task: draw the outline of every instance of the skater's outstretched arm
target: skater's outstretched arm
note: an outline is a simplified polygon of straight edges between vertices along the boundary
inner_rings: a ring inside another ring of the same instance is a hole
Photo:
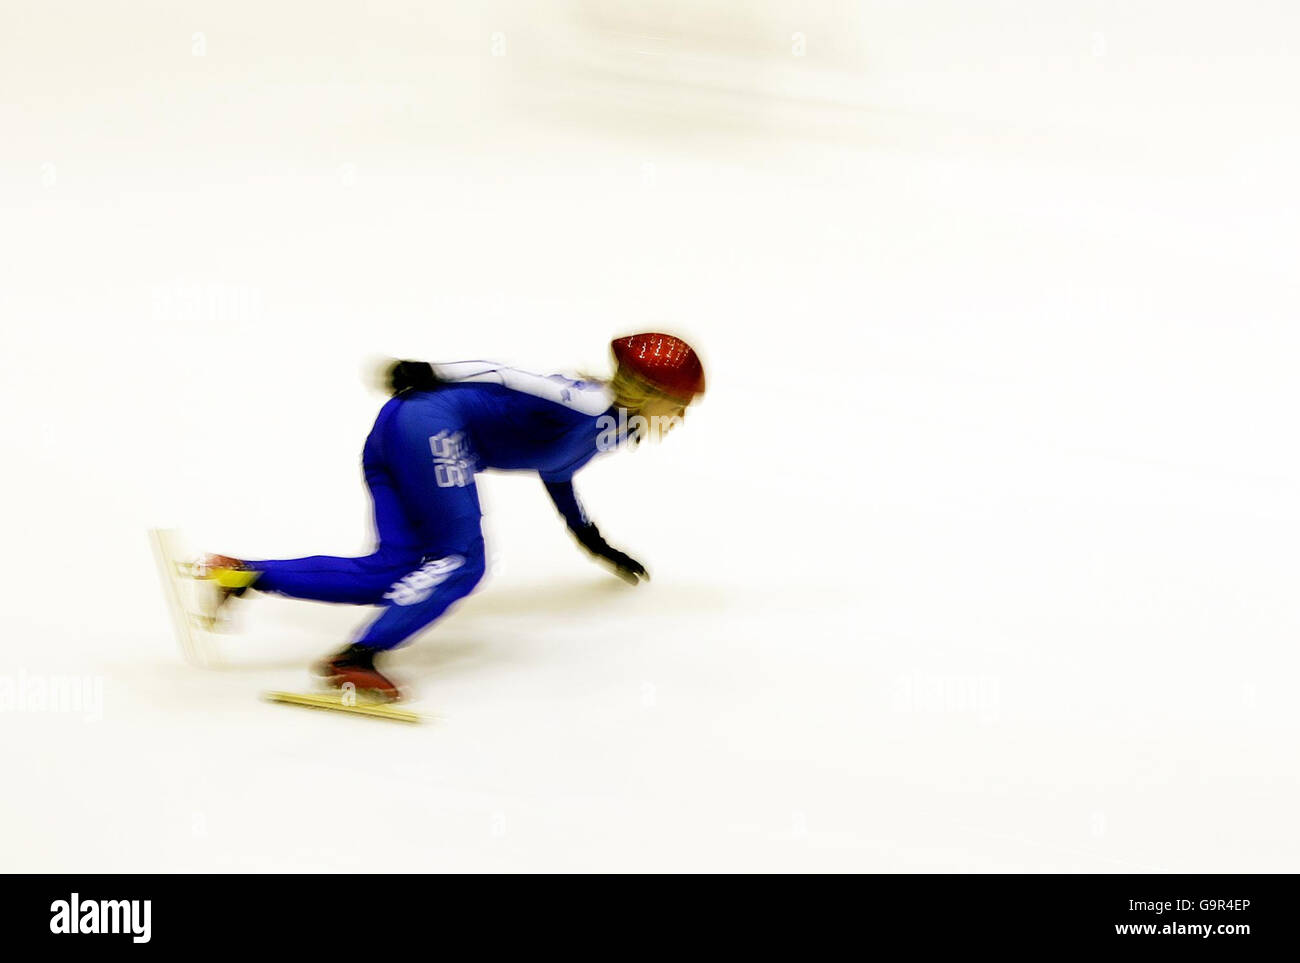
[[[595,525],[589,520],[578,499],[571,481],[544,481],[547,492],[575,538],[589,553],[612,564],[617,574],[630,584],[636,585],[640,580],[649,578],[649,574],[644,565],[625,553],[609,545],[604,539]]]

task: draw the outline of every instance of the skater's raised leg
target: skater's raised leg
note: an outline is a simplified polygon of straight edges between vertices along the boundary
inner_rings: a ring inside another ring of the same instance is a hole
[[[363,450],[363,472],[373,502],[377,547],[371,554],[359,557],[317,556],[284,560],[237,560],[222,556],[208,556],[209,571],[223,586],[227,580],[240,588],[252,585],[256,590],[300,599],[352,604],[382,604],[383,596],[396,581],[419,566],[424,555],[419,535],[402,503],[393,477],[385,463],[383,438],[398,402],[394,399],[382,409]]]

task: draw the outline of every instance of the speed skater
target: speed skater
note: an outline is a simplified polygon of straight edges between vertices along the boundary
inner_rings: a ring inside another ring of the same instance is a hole
[[[488,362],[437,363],[396,361],[388,369],[387,387],[393,397],[382,406],[362,450],[362,469],[373,504],[377,544],[373,553],[359,557],[314,556],[288,560],[254,560],[214,554],[204,557],[195,573],[216,583],[218,603],[249,589],[300,599],[379,606],[382,611],[359,630],[351,644],[315,667],[331,687],[351,686],[383,701],[400,699],[400,689],[375,666],[377,657],[412,638],[476,588],[486,569],[476,473],[486,470],[535,471],[578,544],[633,585],[649,576],[643,564],[608,544],[585,512],[573,487],[573,475],[593,458],[659,426],[676,424],[705,387],[703,366],[696,352],[683,340],[660,332],[618,338],[610,344],[617,367],[611,380],[576,380],[558,375],[546,377]]]

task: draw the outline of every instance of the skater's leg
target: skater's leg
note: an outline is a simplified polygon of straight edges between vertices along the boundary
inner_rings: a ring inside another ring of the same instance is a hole
[[[369,556],[354,558],[323,556],[315,556],[289,560],[263,560],[245,562],[247,567],[260,573],[251,586],[258,591],[301,599],[362,605],[379,604],[394,581],[410,569],[410,559],[393,559],[384,553],[376,553]]]
[[[399,645],[443,615],[452,604],[469,594],[481,580],[485,569],[480,507],[474,477],[475,461],[463,419],[454,399],[431,395],[417,395],[403,402],[382,437],[384,461],[395,487],[400,505],[424,548],[421,562],[392,583],[384,594],[384,612],[359,632],[353,645],[320,664],[317,670],[336,687],[352,686],[389,700],[401,697],[396,685],[375,668],[376,655]]]
[[[396,647],[443,615],[452,604],[470,594],[484,575],[485,565],[482,538],[478,537],[464,552],[433,558],[395,583],[385,596],[386,606],[383,612],[360,632],[355,644],[366,649],[381,651]]]
[[[381,411],[363,450],[363,471],[373,503],[377,548],[371,555],[356,557],[317,556],[287,560],[251,560],[243,562],[243,568],[260,573],[252,584],[256,590],[303,599],[358,604],[382,604],[384,594],[394,582],[417,567],[424,556],[420,538],[402,502],[393,477],[385,463],[383,440],[398,404],[390,401]]]
[[[374,502],[375,522],[379,543],[375,553],[360,557],[315,556],[290,560],[245,561],[243,566],[260,573],[253,585],[256,590],[303,599],[356,604],[381,604],[384,596],[394,582],[418,566],[423,555],[418,545],[418,537],[408,521],[391,478],[382,466],[366,465],[366,479]]]
[[[384,595],[385,609],[357,638],[356,645],[375,650],[392,649],[441,616],[453,603],[469,594],[482,578],[486,566],[481,528],[481,511],[474,475],[474,455],[453,403],[434,395],[413,398],[401,407],[384,437],[388,465],[404,512],[426,546],[422,562],[394,582]]]

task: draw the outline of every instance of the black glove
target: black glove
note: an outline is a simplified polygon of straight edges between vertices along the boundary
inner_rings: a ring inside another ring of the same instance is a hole
[[[434,372],[432,366],[426,362],[406,360],[395,360],[389,366],[386,373],[386,381],[390,394],[396,396],[406,391],[434,391],[442,382]]]
[[[625,553],[609,545],[603,538],[594,524],[589,524],[580,528],[572,530],[577,541],[591,554],[612,563],[619,577],[630,584],[635,585],[642,579],[649,580],[649,574],[643,564]]]

